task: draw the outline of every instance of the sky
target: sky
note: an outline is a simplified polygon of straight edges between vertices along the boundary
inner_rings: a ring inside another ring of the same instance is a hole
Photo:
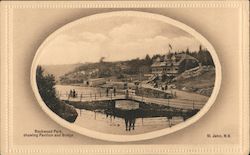
[[[58,35],[46,45],[42,52],[42,55],[38,64],[45,65],[70,64],[81,63],[98,62],[101,57],[105,57],[104,61],[116,61],[127,60],[137,58],[145,58],[146,54],[152,55],[157,54],[166,54],[169,50],[169,43],[172,47],[172,51],[185,50],[188,48],[191,50],[198,50],[200,42],[188,33],[178,28],[164,22],[154,19],[140,17],[124,16],[116,16],[112,17],[108,17],[94,20],[85,21],[78,24],[63,32]]]

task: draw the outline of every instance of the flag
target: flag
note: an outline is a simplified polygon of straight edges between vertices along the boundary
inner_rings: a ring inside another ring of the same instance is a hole
[[[169,44],[169,47],[172,51],[172,47],[171,44]]]

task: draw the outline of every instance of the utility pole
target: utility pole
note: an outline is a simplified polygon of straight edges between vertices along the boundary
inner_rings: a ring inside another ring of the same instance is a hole
[[[141,76],[142,72],[141,74],[141,69],[139,70],[140,74],[140,85],[139,83],[141,91],[142,103],[143,101],[143,95],[142,82]]]

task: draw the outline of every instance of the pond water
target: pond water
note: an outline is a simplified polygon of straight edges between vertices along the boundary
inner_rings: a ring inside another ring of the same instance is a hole
[[[78,115],[77,120],[76,118],[75,124],[88,129],[105,133],[113,134],[128,135],[140,134],[152,131],[154,131],[170,127],[179,123],[183,122],[183,119],[180,117],[174,117],[171,119],[169,119],[165,117],[161,117],[141,118],[134,118],[134,126],[133,123],[129,126],[129,121],[126,128],[126,121],[124,118],[116,117],[99,112],[95,112],[87,110],[81,109],[77,109]]]
[[[115,104],[115,108],[119,109],[128,110],[134,110],[139,109],[139,103],[134,101],[126,100],[117,100]]]
[[[78,117],[74,123],[80,126],[91,130],[98,131],[104,133],[123,135],[129,135],[140,134],[152,131],[163,129],[177,124],[183,122],[183,117],[172,117],[170,120],[166,117],[154,117],[138,118],[136,112],[140,107],[139,103],[134,101],[128,100],[117,100],[114,108],[124,111],[122,115],[117,113],[116,116],[110,114],[106,114],[104,109],[97,111],[92,111],[84,109],[77,109]],[[101,92],[105,94],[105,89],[102,88],[90,87],[74,86],[60,85],[56,85],[56,91],[62,94],[67,93],[74,89],[77,93],[88,94],[92,93],[92,94]]]

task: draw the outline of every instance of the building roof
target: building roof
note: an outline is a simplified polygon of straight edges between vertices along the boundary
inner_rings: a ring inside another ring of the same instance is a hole
[[[177,54],[177,57],[180,57],[179,61],[176,62],[175,65],[179,65],[182,61],[187,60],[192,60],[199,61],[197,59],[187,54],[180,53],[182,54]]]
[[[177,54],[179,55],[184,59],[189,59],[199,61],[197,59],[192,56],[189,56],[191,55],[180,53],[182,54]]]
[[[154,62],[151,66],[152,67],[162,67],[166,66],[166,62],[159,62],[158,61]]]

